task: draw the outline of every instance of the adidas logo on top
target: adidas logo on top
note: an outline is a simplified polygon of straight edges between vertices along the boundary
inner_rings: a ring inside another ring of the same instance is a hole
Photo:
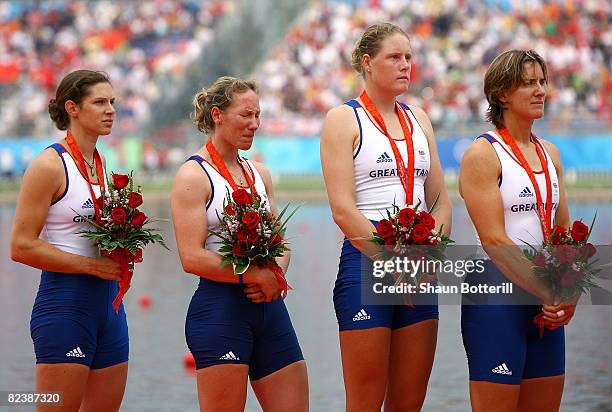
[[[370,315],[367,314],[364,309],[362,309],[353,317],[353,321],[357,321],[366,320],[370,319]]]
[[[502,364],[492,369],[492,372],[497,374],[512,375],[512,371],[508,369],[508,368],[505,363],[502,363]]]
[[[391,162],[394,160],[386,153],[388,152],[383,152],[378,158],[376,162],[379,163],[387,162]]]
[[[534,196],[529,187],[525,187],[519,194],[519,197],[532,197]]]
[[[66,356],[69,357],[75,357],[84,358],[85,356],[85,354],[81,351],[80,347],[78,347],[66,353]]]
[[[94,207],[94,205],[91,199],[88,198],[83,204],[82,207],[82,209],[93,209]]]
[[[241,359],[232,352],[234,351],[231,351],[227,353],[219,358],[219,360],[239,360]]]

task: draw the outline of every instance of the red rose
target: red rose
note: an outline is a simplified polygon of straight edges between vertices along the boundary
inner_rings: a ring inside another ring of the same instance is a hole
[[[244,189],[238,189],[232,193],[232,197],[235,203],[239,206],[248,205],[252,204],[252,198],[250,194]]]
[[[415,211],[413,209],[409,208],[404,208],[398,213],[397,218],[398,223],[402,226],[407,228],[411,225],[414,220],[415,216],[417,215]]]
[[[143,226],[144,222],[146,221],[148,217],[143,213],[137,210],[135,210],[132,216],[131,225],[131,226],[135,228],[139,228]]]
[[[276,233],[274,237],[270,239],[269,246],[272,247],[273,247],[282,242],[283,240],[282,236],[278,233]]]
[[[418,213],[418,217],[419,223],[423,224],[427,229],[431,230],[435,228],[435,220],[431,214],[425,211],[422,211]]]
[[[546,266],[546,257],[541,253],[540,253],[533,259],[533,263],[536,267],[537,266],[543,267]]]
[[[247,241],[252,244],[258,241],[259,239],[259,235],[257,232],[253,231],[249,232],[248,235]]]
[[[588,226],[583,223],[580,221],[574,221],[574,222],[571,229],[571,236],[574,241],[579,242],[585,241],[587,238],[589,230]]]
[[[380,237],[384,239],[389,239],[389,238],[394,236],[396,232],[396,229],[392,222],[386,219],[382,219],[379,223],[377,227],[377,232]]]
[[[551,241],[553,245],[559,245],[567,243],[567,239],[566,238],[567,234],[567,230],[561,226],[557,225],[555,225],[552,231],[551,237]]]
[[[229,203],[228,205],[226,205],[224,209],[226,213],[227,214],[233,216],[236,214],[235,210],[233,208]]]
[[[247,242],[248,236],[248,232],[246,229],[242,229],[238,231],[236,235],[237,237],[238,242]]]
[[[246,255],[246,250],[242,243],[236,243],[232,248],[232,254],[237,257],[242,257]]]
[[[576,249],[569,245],[560,245],[556,248],[558,258],[561,263],[573,263],[575,259],[577,254],[577,250]]]
[[[250,211],[245,214],[242,219],[242,223],[244,223],[248,229],[253,229],[257,227],[257,226],[260,222],[260,218],[258,213],[254,211]]]
[[[430,234],[430,230],[424,225],[420,223],[414,226],[411,232],[411,238],[415,243],[419,244],[423,242],[429,235]]]
[[[561,275],[559,282],[560,286],[563,288],[571,288],[575,286],[578,281],[583,277],[582,273],[571,270]]]
[[[137,248],[133,258],[133,260],[135,263],[139,263],[143,261],[142,254],[142,250],[141,248]]]
[[[125,222],[127,218],[127,213],[124,207],[116,207],[112,209],[111,213],[111,217],[114,224],[120,224]]]
[[[579,250],[579,254],[582,258],[586,259],[590,258],[596,254],[596,249],[593,244],[589,243],[584,244]]]
[[[131,192],[128,196],[128,206],[133,209],[138,207],[139,206],[143,203],[143,199],[141,194],[136,192]]]
[[[112,174],[114,188],[119,190],[124,188],[128,185],[129,181],[129,176],[127,175],[120,174],[116,174]]]

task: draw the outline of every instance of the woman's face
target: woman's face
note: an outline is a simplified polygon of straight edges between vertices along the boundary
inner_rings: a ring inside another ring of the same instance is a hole
[[[260,124],[260,111],[258,95],[254,91],[250,89],[244,92],[234,94],[232,103],[225,110],[220,112],[216,126],[216,132],[225,137],[231,145],[235,146],[240,150],[248,150],[251,146],[256,132]]]
[[[115,101],[115,96],[112,86],[108,83],[97,83],[89,88],[88,93],[82,100],[80,105],[73,105],[67,108],[67,110],[71,118],[71,123],[77,121],[86,133],[97,136],[110,134],[113,125],[115,114],[115,110],[113,106]]]
[[[524,64],[523,73],[523,80],[516,88],[505,95],[505,111],[511,112],[517,117],[531,120],[540,119],[544,114],[544,105],[546,97],[546,91],[547,85],[542,68],[537,62],[528,62]]]
[[[410,81],[411,63],[412,52],[410,43],[407,37],[400,33],[394,33],[383,40],[379,51],[374,58],[367,55],[364,58],[364,64],[366,71],[366,80],[368,79],[377,86],[383,89],[398,95],[405,93],[408,89]]]

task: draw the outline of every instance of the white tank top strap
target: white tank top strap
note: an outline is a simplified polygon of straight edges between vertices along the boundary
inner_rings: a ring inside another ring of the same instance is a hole
[[[405,192],[398,175],[396,162],[391,145],[387,138],[360,104],[355,99],[344,103],[353,108],[360,130],[359,143],[353,152],[356,202],[357,207],[368,219],[379,220],[386,216],[386,211],[391,209],[393,204],[400,207],[411,206],[406,204]],[[406,104],[400,104],[402,112],[412,130],[415,170],[413,206],[420,201],[423,208],[425,208],[425,198],[424,185],[430,169],[430,154],[428,141],[424,132],[411,109]],[[407,146],[403,139],[397,139],[397,146],[403,161],[407,162]]]

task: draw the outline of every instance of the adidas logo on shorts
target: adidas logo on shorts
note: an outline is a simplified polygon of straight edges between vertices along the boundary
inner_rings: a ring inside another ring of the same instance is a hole
[[[388,156],[387,152],[383,152],[378,158],[376,162],[379,163],[387,162],[391,162],[393,161],[389,155]]]
[[[231,351],[227,353],[219,358],[219,360],[239,360],[241,359],[232,352],[234,351]]]
[[[66,353],[66,356],[69,357],[75,357],[84,358],[85,356],[85,354],[81,351],[80,347],[78,347]]]
[[[367,314],[364,309],[362,309],[353,317],[353,321],[369,320],[371,318],[370,315]]]
[[[508,369],[508,368],[505,363],[503,363],[500,365],[492,369],[492,372],[497,374],[512,375],[512,371]]]

